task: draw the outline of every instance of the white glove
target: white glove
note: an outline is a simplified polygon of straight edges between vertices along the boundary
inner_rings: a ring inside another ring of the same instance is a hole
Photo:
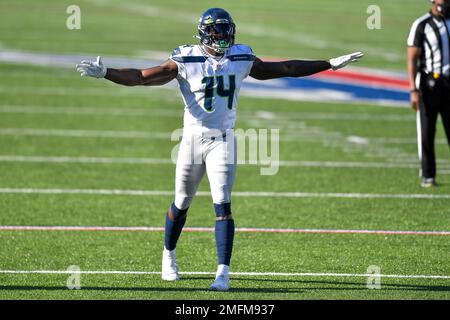
[[[350,63],[352,62],[356,62],[365,55],[361,52],[356,52],[351,54],[350,54],[331,59],[329,61],[333,70],[337,70],[344,67]]]
[[[107,72],[107,69],[103,64],[99,55],[94,63],[94,61],[83,60],[80,64],[76,64],[76,67],[77,71],[81,73],[81,76],[88,76],[98,78],[104,78]]]

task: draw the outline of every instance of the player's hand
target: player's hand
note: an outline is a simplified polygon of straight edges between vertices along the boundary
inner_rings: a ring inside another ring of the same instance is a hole
[[[83,60],[80,64],[76,64],[76,70],[81,73],[81,76],[88,76],[98,78],[104,78],[106,74],[107,70],[107,69],[103,64],[100,56],[98,56],[96,61]]]
[[[351,54],[350,54],[331,59],[330,58],[329,62],[333,70],[337,70],[344,67],[350,63],[352,62],[356,62],[365,55],[361,52],[356,52]]]
[[[412,92],[411,90],[410,96],[411,108],[416,111],[419,111],[420,107],[420,92],[417,90],[413,90]]]

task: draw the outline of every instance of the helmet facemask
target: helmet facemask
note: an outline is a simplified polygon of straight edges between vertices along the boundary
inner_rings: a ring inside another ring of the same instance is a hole
[[[229,21],[225,19],[218,19],[210,24],[200,23],[198,27],[201,43],[205,46],[211,49],[215,52],[219,54],[223,54],[234,44],[235,28],[234,23]]]

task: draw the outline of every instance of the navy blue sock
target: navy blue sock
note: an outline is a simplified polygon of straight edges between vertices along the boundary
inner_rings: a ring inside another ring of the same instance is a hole
[[[218,264],[230,265],[230,263],[232,252],[235,228],[234,220],[226,217],[231,215],[230,203],[226,204],[219,204],[221,205],[214,204],[216,212],[216,216],[219,218],[226,218],[223,220],[217,220],[215,224],[215,235],[217,250]]]
[[[165,246],[167,250],[171,251],[175,249],[178,240],[183,228],[186,221],[186,216],[188,209],[181,210],[176,207],[174,202],[169,209],[166,215],[165,234]]]

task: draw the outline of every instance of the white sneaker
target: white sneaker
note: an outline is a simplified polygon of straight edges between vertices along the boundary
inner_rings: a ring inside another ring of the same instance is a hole
[[[230,288],[229,267],[230,266],[223,265],[219,265],[217,271],[215,280],[211,286],[210,285],[210,290],[215,291],[228,291]]]
[[[176,255],[175,253],[176,249],[170,251],[165,248],[164,247],[162,258],[162,279],[168,281],[175,281],[180,279],[179,276],[179,269],[176,262]]]
[[[421,187],[425,188],[429,188],[434,187],[437,185],[435,179],[436,178],[423,178],[421,183]]]

